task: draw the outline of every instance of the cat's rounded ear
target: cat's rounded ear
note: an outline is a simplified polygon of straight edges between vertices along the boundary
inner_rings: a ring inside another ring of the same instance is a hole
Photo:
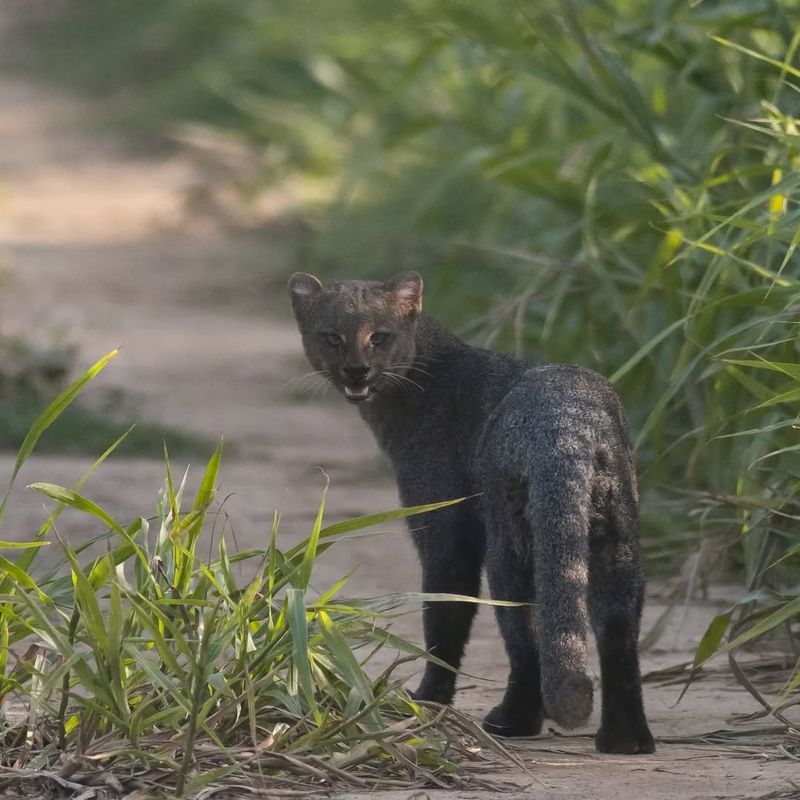
[[[322,290],[323,286],[319,279],[312,275],[305,273],[298,272],[291,275],[288,281],[288,288],[293,308],[296,315],[300,313],[306,307],[308,302]]]
[[[321,281],[314,276],[306,273],[296,272],[289,277],[288,284],[288,288],[291,295],[305,297],[311,296],[319,292],[323,287]]]
[[[387,288],[394,293],[400,307],[407,313],[415,315],[421,314],[422,306],[423,281],[419,273],[411,271],[399,274],[386,283]]]

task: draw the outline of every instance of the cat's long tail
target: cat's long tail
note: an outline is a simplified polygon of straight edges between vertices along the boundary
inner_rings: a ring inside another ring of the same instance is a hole
[[[592,683],[586,672],[588,615],[589,529],[591,507],[591,492],[594,470],[592,460],[576,453],[586,452],[574,442],[559,441],[530,455],[535,463],[545,450],[550,453],[544,464],[532,464],[526,513],[532,532],[535,569],[536,604],[539,622],[539,645],[542,689],[546,715],[568,729],[586,722],[592,711],[593,692]],[[553,452],[560,453],[560,458],[552,459]]]

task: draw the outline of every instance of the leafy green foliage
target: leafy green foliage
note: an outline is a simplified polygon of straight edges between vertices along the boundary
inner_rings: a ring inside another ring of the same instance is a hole
[[[757,549],[752,572],[749,576],[750,591],[732,607],[714,617],[697,647],[694,662],[695,670],[718,653],[726,653],[735,677],[763,705],[764,709],[789,725],[782,712],[787,706],[797,704],[795,694],[800,686],[800,660],[795,664],[778,695],[773,699],[764,698],[747,677],[745,671],[737,661],[737,650],[767,637],[787,639],[790,652],[797,652],[797,630],[791,626],[800,618],[800,596],[796,593],[780,593],[771,589],[771,585],[781,583],[780,573],[790,561],[797,562],[800,546],[796,532],[798,516],[795,496],[800,485],[794,473],[791,482],[779,483],[780,491],[773,496],[748,498],[742,506],[743,532],[747,548]],[[763,406],[771,406],[800,398],[800,373],[794,364],[772,362],[761,358],[734,361],[740,367],[778,373],[784,377],[784,386],[777,386],[777,394],[765,398]],[[768,465],[800,450],[800,444],[791,444],[776,451],[759,454],[756,461]],[[772,520],[766,525],[764,519]]]

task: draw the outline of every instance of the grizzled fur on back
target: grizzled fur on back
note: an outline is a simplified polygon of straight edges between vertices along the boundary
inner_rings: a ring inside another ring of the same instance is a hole
[[[597,747],[606,752],[652,752],[653,744],[643,711],[637,645],[644,584],[640,567],[636,482],[624,414],[614,389],[598,374],[576,366],[537,365],[466,345],[422,312],[422,279],[415,273],[405,273],[388,282],[345,281],[323,286],[313,275],[295,274],[288,286],[307,358],[358,410],[393,463],[403,503],[413,505],[477,495],[464,503],[423,516],[413,535],[423,570],[423,591],[478,595],[484,565],[492,597],[524,604],[495,610],[511,666],[504,700],[486,716],[485,729],[500,735],[538,734],[545,715],[570,728],[584,723],[592,710],[593,686],[586,672],[588,631],[594,630],[600,655],[603,704]],[[467,603],[426,602],[423,617],[427,649],[457,670],[460,664],[476,607]],[[455,673],[429,662],[416,697],[451,703],[455,690]]]

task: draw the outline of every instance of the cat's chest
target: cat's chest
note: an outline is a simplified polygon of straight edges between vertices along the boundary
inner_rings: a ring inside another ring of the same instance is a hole
[[[394,409],[367,420],[379,445],[393,463],[398,473],[413,472],[432,476],[442,472],[463,472],[468,466],[471,443],[471,426],[448,406],[440,403],[434,407],[425,408],[415,413],[400,414]]]
[[[424,459],[430,457],[431,452],[449,450],[453,439],[453,429],[448,420],[437,415],[421,415],[403,419],[395,417],[382,420],[378,426],[371,426],[379,445],[392,460],[413,458]]]

